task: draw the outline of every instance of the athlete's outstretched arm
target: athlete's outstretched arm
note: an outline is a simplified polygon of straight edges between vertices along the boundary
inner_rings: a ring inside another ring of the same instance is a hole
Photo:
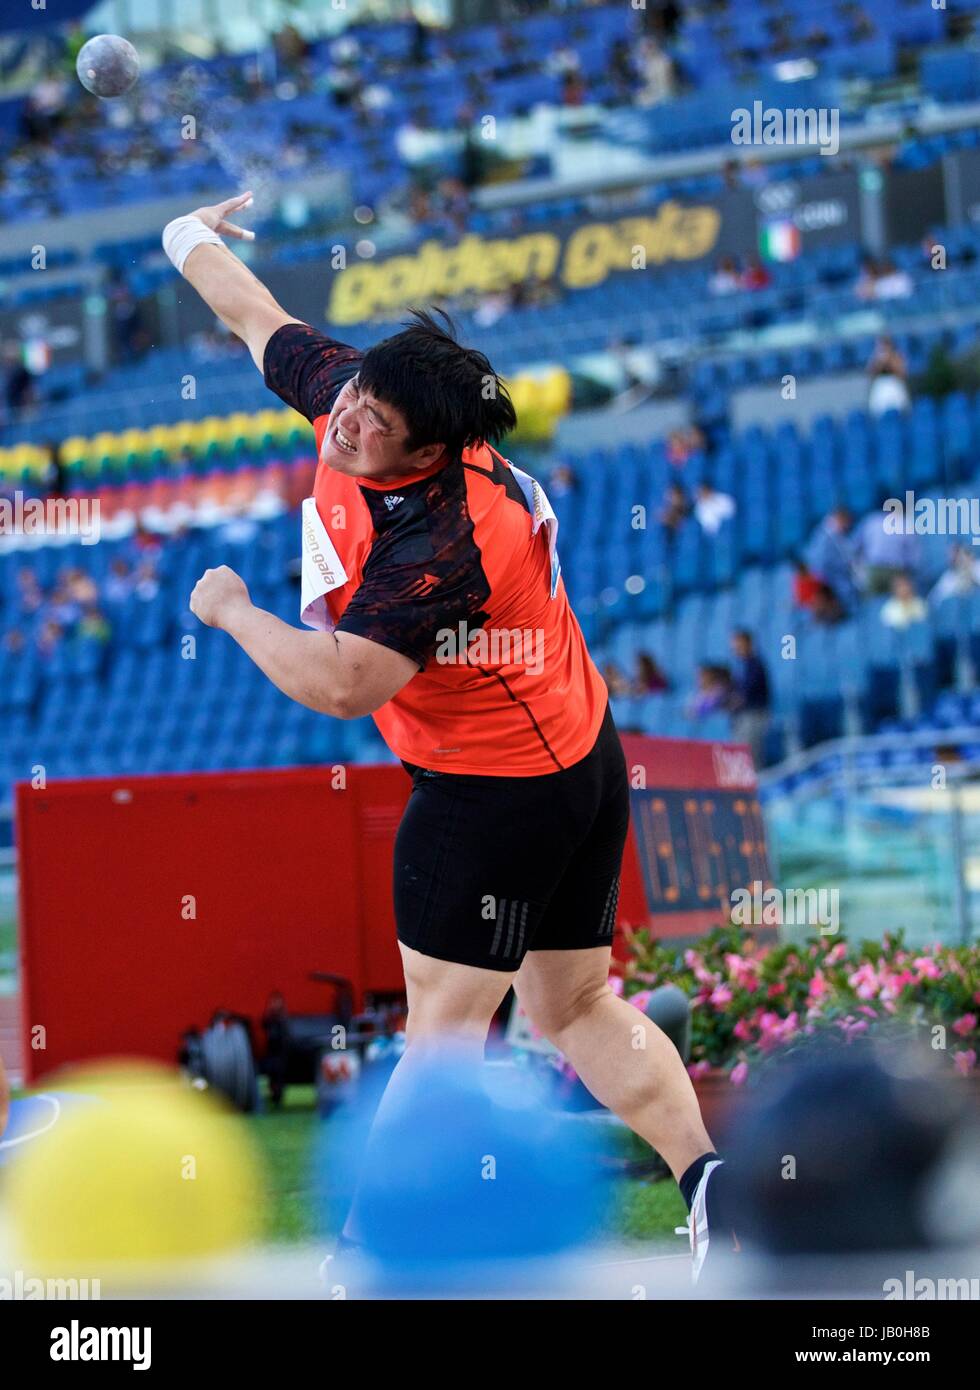
[[[186,217],[173,220],[164,231],[164,246],[176,267],[227,327],[246,343],[258,368],[262,371],[265,347],[272,334],[287,323],[302,322],[286,312],[251,271],[220,241],[220,235],[251,241],[253,234],[229,221],[232,216],[250,203],[253,194],[247,192],[210,207],[200,207]]]

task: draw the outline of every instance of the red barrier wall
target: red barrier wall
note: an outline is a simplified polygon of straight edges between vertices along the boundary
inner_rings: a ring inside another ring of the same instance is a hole
[[[182,1029],[205,1024],[216,1006],[260,1017],[270,989],[281,989],[292,1011],[323,1011],[332,1003],[332,991],[306,979],[314,968],[350,977],[359,1001],[365,987],[398,990],[402,982],[391,907],[390,879],[393,835],[411,784],[400,767],[348,767],[346,789],[333,789],[329,769],[102,779],[55,783],[40,791],[18,785],[16,811],[19,860],[25,1070],[30,1081],[62,1063],[115,1053],[137,1053],[173,1061]],[[46,1048],[32,1047],[32,1028],[45,1028]],[[188,896],[194,898],[194,918],[182,916]]]
[[[346,787],[335,787],[329,768],[96,779],[53,783],[43,790],[17,786],[16,815],[19,865],[25,1071],[30,1081],[67,1062],[119,1053],[174,1059],[182,1030],[205,1024],[218,1006],[259,1019],[271,989],[280,989],[292,1012],[326,1011],[333,992],[308,980],[311,969],[349,977],[359,1005],[365,991],[399,990],[403,985],[391,903],[392,843],[411,783],[399,766],[345,768]],[[746,806],[754,806],[754,776],[744,748],[626,736],[623,741],[632,775],[644,768],[647,789],[633,792],[634,825],[625,855],[618,920],[674,936],[702,930],[722,918],[727,883],[765,875],[763,843],[757,869],[746,833],[715,831],[719,802],[744,787]],[[36,1027],[46,1030],[43,1050],[33,1042]],[[706,789],[707,799],[689,798],[696,789]],[[703,863],[691,852],[704,842]]]

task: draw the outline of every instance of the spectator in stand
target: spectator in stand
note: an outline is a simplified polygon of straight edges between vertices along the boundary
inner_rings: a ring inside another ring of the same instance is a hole
[[[811,610],[821,583],[819,577],[814,575],[804,559],[797,557],[793,562],[794,571],[793,588],[793,600],[794,606],[807,611]]]
[[[857,282],[854,288],[854,292],[857,298],[866,301],[873,299],[878,278],[878,265],[872,257],[865,257],[862,261]]]
[[[436,210],[438,219],[447,233],[452,236],[460,236],[467,230],[471,209],[471,201],[467,188],[462,179],[448,176],[440,179],[436,189]]]
[[[920,244],[920,250],[921,262],[924,267],[933,268],[933,260],[938,249],[942,246],[946,255],[945,267],[949,267],[950,259],[944,236],[936,231],[932,231],[925,234]]]
[[[846,616],[843,606],[831,587],[811,570],[804,559],[798,557],[794,562],[795,573],[793,587],[793,595],[794,605],[810,615],[814,622],[824,625],[832,625],[842,620]]]
[[[772,181],[773,177],[770,163],[757,157],[745,157],[737,166],[737,181],[732,186],[736,187],[757,188],[764,188]]]
[[[671,688],[671,683],[653,655],[647,652],[640,652],[637,657],[637,667],[634,688],[636,695],[640,697],[667,691]]]
[[[831,46],[831,37],[822,26],[813,25],[806,32],[802,41],[808,52],[819,52]]]
[[[772,282],[772,276],[768,269],[757,256],[752,256],[749,260],[740,277],[740,285],[742,289],[749,291],[758,291],[769,287]]]
[[[636,97],[636,104],[645,107],[661,103],[669,99],[673,94],[675,86],[675,76],[673,63],[669,55],[655,38],[649,37],[640,41],[638,51],[641,85]]]
[[[764,739],[770,720],[769,708],[770,702],[767,671],[755,648],[752,635],[745,629],[735,629],[731,639],[734,661],[732,671],[732,688],[729,705],[732,715],[732,736],[750,747],[755,765],[762,766]]]
[[[886,259],[879,261],[867,256],[863,262],[855,290],[857,297],[866,301],[884,301],[909,297],[914,290],[913,282],[907,272],[898,269],[892,261]]]
[[[46,466],[43,478],[43,484],[52,495],[59,496],[64,496],[66,489],[67,476],[62,457],[61,444],[50,440],[44,445],[49,455],[49,460]]]
[[[877,417],[890,410],[905,411],[911,403],[907,381],[908,371],[906,360],[890,336],[883,335],[878,339],[866,371],[870,380],[868,400],[869,413]]]
[[[706,534],[716,535],[724,523],[736,515],[736,503],[730,495],[720,492],[707,482],[701,482],[697,488],[697,499],[693,508],[697,520]]]
[[[682,7],[674,0],[650,0],[642,9],[641,24],[646,31],[665,40],[673,39],[683,16]]]
[[[21,131],[25,140],[46,146],[64,122],[68,100],[68,88],[63,76],[50,74],[35,84],[25,103],[21,117]]]
[[[855,556],[863,590],[869,595],[880,595],[890,592],[895,578],[918,572],[920,560],[920,544],[917,536],[885,527],[889,517],[884,511],[884,497],[881,506],[865,518],[858,531],[855,546]]]
[[[51,657],[64,639],[64,629],[57,621],[50,619],[43,623],[42,627],[37,639],[37,648],[40,655],[44,658]]]
[[[671,431],[667,438],[666,453],[668,461],[672,467],[683,468],[692,455],[704,450],[706,441],[702,430],[696,425],[692,425]]]
[[[721,173],[725,187],[730,190],[736,190],[742,187],[742,162],[729,159],[724,162]]]
[[[138,599],[144,602],[149,602],[156,598],[160,590],[156,562],[153,557],[147,557],[140,561],[135,571],[133,591]]]
[[[428,26],[419,18],[415,16],[412,21],[412,37],[410,61],[413,68],[423,67],[429,60],[429,41],[430,35]]]
[[[512,310],[514,297],[510,287],[494,291],[482,296],[473,312],[474,323],[481,328],[490,327],[505,317]]]
[[[558,302],[562,298],[561,285],[555,276],[545,279],[525,280],[517,283],[513,288],[513,303],[515,308],[523,308],[546,305]]]
[[[576,107],[581,106],[585,103],[587,95],[587,87],[581,72],[576,70],[565,73],[561,79],[561,105],[568,107]]]
[[[70,592],[77,603],[84,608],[97,602],[98,592],[96,583],[92,575],[80,568],[76,568],[71,572],[70,583]]]
[[[11,342],[4,346],[4,358],[6,369],[4,385],[4,402],[8,413],[28,408],[35,403],[37,396],[35,377],[28,367],[23,354],[17,343]]]
[[[95,603],[85,609],[76,629],[76,634],[79,639],[96,643],[102,646],[108,643],[111,633],[110,625],[104,614]]]
[[[122,557],[116,557],[111,563],[110,572],[105,582],[104,589],[104,598],[107,604],[117,606],[124,603],[133,590],[134,581],[127,561]]]
[[[279,32],[273,35],[272,41],[275,54],[284,71],[294,75],[299,73],[308,57],[310,49],[308,43],[294,25],[287,23]]]
[[[673,482],[668,487],[664,503],[659,515],[659,520],[670,536],[674,536],[685,519],[691,515],[692,505],[683,487],[678,482]]]
[[[133,549],[141,555],[149,557],[158,557],[162,551],[163,542],[159,534],[149,530],[138,522],[133,538]]]
[[[813,620],[822,625],[833,625],[844,620],[847,614],[840,600],[829,585],[820,580],[810,611]]]
[[[547,485],[547,491],[550,498],[559,498],[570,495],[578,487],[578,481],[573,470],[568,464],[560,463],[554,466],[549,475]]]
[[[618,369],[619,377],[616,393],[610,403],[610,408],[617,411],[629,410],[646,401],[653,393],[659,381],[661,373],[660,363],[652,349],[640,347],[636,337],[630,335],[622,338],[616,335],[609,343],[608,350],[610,357]]]
[[[864,43],[875,38],[877,34],[874,22],[862,9],[859,5],[852,3],[840,5],[839,9],[842,19],[846,14],[850,19],[850,28],[848,34],[848,40],[853,45]]]
[[[150,337],[143,326],[142,311],[121,269],[115,267],[111,274],[108,292],[109,311],[114,327],[117,360],[122,363],[137,361],[146,353],[151,345]]]
[[[475,132],[474,125],[476,113],[473,107],[468,105],[461,108],[457,116],[456,129],[464,136],[459,161],[458,180],[463,189],[467,191],[478,187],[483,181],[486,169],[486,142]]]
[[[349,107],[355,105],[362,86],[362,80],[354,66],[345,64],[330,69],[327,74],[327,85],[335,104],[340,107]]]
[[[352,104],[361,88],[363,81],[357,67],[361,54],[359,41],[353,35],[345,34],[330,43],[329,54],[332,65],[326,71],[326,84],[336,103],[341,106]]]
[[[16,578],[17,594],[16,600],[18,611],[25,616],[33,615],[41,609],[44,603],[44,595],[35,572],[29,568],[25,567],[18,570]]]
[[[433,221],[433,212],[430,192],[419,183],[410,183],[403,195],[406,201],[406,209],[411,221],[419,227]]]
[[[874,287],[874,298],[879,301],[909,298],[914,290],[914,284],[908,272],[899,269],[893,261],[887,259],[879,264],[877,277]]]
[[[928,611],[926,603],[916,592],[913,582],[908,575],[900,574],[893,579],[891,587],[891,596],[883,606],[880,614],[882,622],[887,626],[897,630],[904,630],[927,619]]]
[[[628,39],[621,37],[613,42],[607,75],[617,92],[617,96],[625,100],[631,96],[639,81],[639,74],[632,54],[631,45]]]
[[[710,293],[717,296],[727,295],[736,292],[740,287],[739,274],[735,260],[729,256],[719,258],[714,271],[708,281],[708,288]]]
[[[632,693],[630,682],[618,664],[612,661],[607,661],[602,669],[602,674],[607,686],[611,698],[622,698],[629,697]]]
[[[434,155],[438,142],[438,137],[430,126],[425,112],[420,109],[408,113],[406,120],[396,129],[394,139],[395,147],[402,163],[411,168],[421,161]],[[425,195],[420,193],[419,197],[424,201]]]
[[[545,72],[552,76],[565,77],[580,71],[581,61],[578,53],[574,46],[567,44],[552,50],[546,57],[543,64]]]
[[[818,526],[808,546],[806,557],[812,572],[829,587],[846,610],[856,602],[858,590],[856,546],[852,515],[846,507],[836,507]]]
[[[726,710],[732,693],[731,675],[727,667],[709,663],[702,663],[698,668],[696,690],[687,703],[686,714],[691,720],[700,720],[711,714]]]
[[[44,611],[46,617],[63,629],[71,628],[80,618],[82,611],[82,603],[73,591],[69,571],[63,571]]]
[[[953,544],[950,549],[948,566],[936,582],[929,594],[929,602],[940,603],[949,598],[967,595],[980,586],[980,556],[970,547],[960,544]]]
[[[216,320],[214,325],[190,336],[190,346],[192,354],[206,361],[222,360],[241,356],[243,351],[241,340],[228,332],[220,322]]]

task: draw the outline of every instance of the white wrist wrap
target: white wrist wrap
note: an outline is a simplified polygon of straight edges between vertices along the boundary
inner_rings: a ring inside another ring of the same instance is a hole
[[[187,215],[171,220],[163,230],[162,239],[163,248],[178,272],[183,273],[184,265],[189,254],[198,245],[208,243],[223,245],[222,238],[194,215]]]

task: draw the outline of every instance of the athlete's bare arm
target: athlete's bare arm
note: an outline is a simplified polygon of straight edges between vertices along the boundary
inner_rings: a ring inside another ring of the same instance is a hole
[[[322,633],[294,628],[251,602],[245,582],[229,567],[207,570],[194,588],[190,604],[192,612],[205,624],[225,630],[283,693],[298,702],[321,713],[344,719],[356,718],[372,713],[394,696],[420,669],[414,660],[378,643],[351,633]]]
[[[204,624],[226,630],[282,692],[305,706],[338,718],[355,718],[372,713],[389,700],[418,672],[418,664],[404,655],[355,634],[330,634],[297,629],[252,604],[246,585],[229,567],[207,570],[191,594],[191,610]],[[270,337],[285,324],[301,321],[286,313],[267,289],[226,246],[208,243],[195,246],[184,261],[183,275],[226,326],[246,343],[257,366],[263,371],[265,349]],[[217,234],[240,239],[247,234],[229,220],[252,196],[246,193],[211,207],[198,208],[193,215]]]
[[[256,366],[262,371],[265,348],[271,335],[286,323],[302,322],[286,312],[257,278],[226,246],[208,243],[197,246],[189,253],[182,274],[225,325],[247,344]],[[236,239],[250,239],[251,235],[228,219],[250,202],[252,193],[245,193],[213,206],[198,208],[191,214],[220,235]]]

